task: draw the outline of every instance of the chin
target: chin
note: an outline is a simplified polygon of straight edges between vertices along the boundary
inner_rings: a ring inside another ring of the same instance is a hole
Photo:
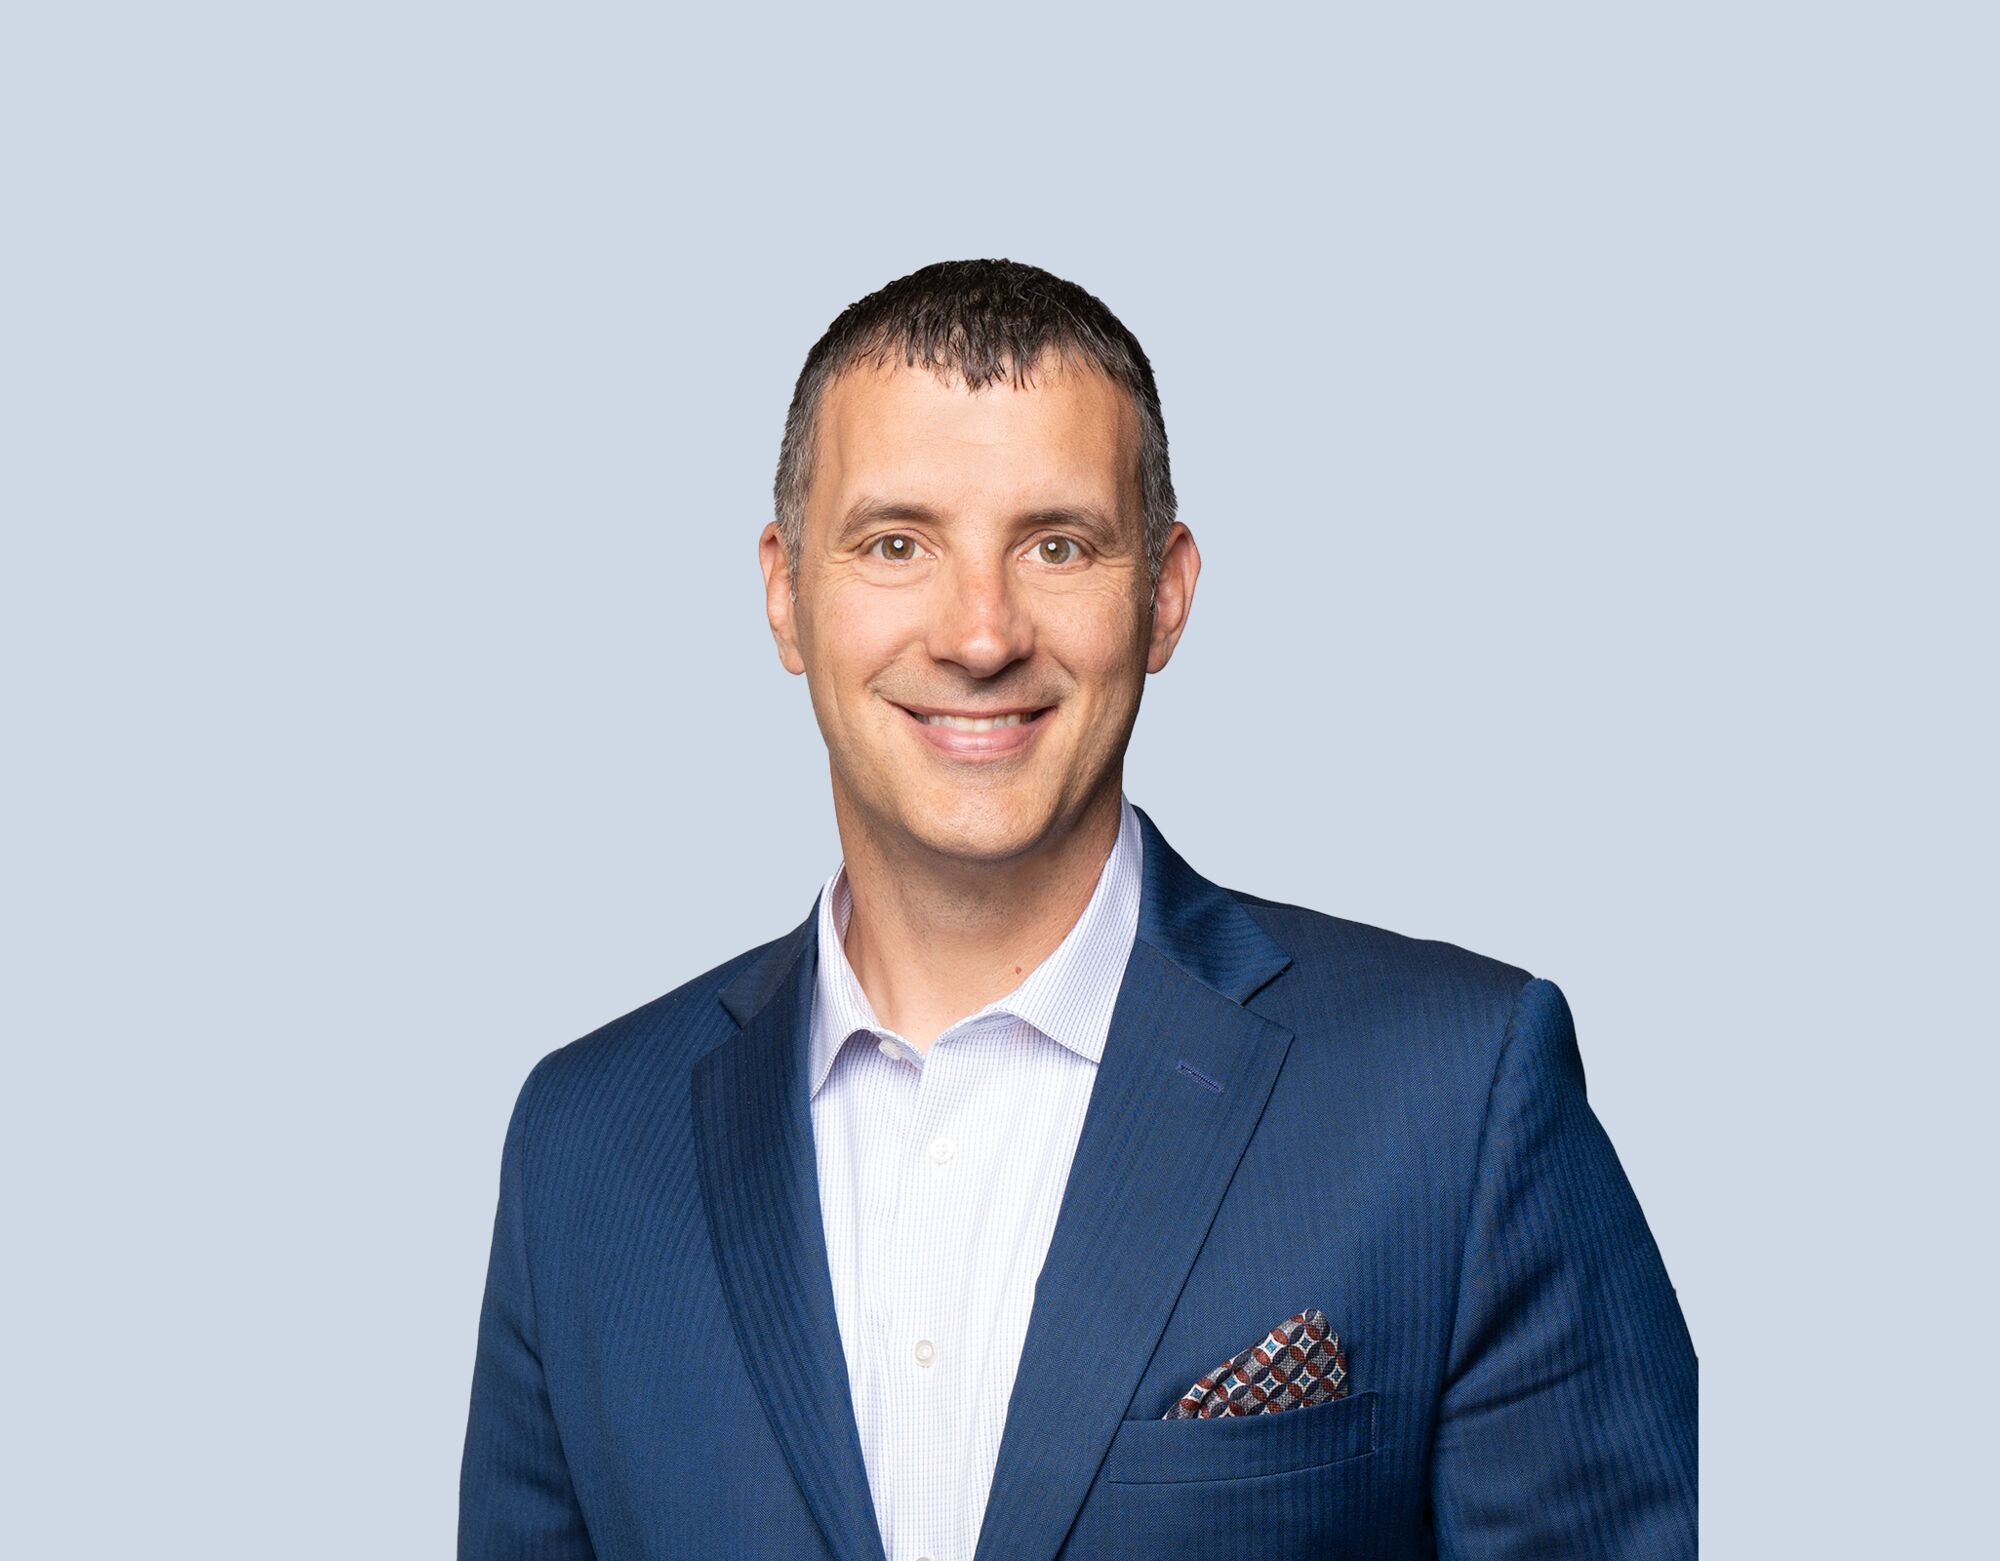
[[[1049,820],[1039,802],[1010,788],[991,790],[969,787],[959,790],[944,788],[910,799],[905,822],[911,834],[939,853],[970,858],[1001,860],[1031,848],[1046,831]]]

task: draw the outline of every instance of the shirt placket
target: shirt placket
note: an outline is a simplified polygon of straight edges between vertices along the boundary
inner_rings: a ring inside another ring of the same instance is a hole
[[[977,1052],[955,1028],[941,1035],[924,1056],[913,1103],[898,1150],[894,1290],[889,1300],[893,1454],[898,1494],[892,1561],[971,1561],[954,1553],[961,1441],[960,1410],[967,1354],[961,1298],[949,1293],[963,1270],[964,1169],[953,1121],[956,1104],[967,1094],[966,1072]]]

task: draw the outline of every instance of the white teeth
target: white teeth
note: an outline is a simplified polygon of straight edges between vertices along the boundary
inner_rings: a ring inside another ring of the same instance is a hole
[[[927,715],[920,717],[926,724],[944,726],[959,730],[976,732],[992,730],[997,727],[1009,727],[1021,724],[1025,717],[1019,712],[996,718],[966,718],[948,715]]]

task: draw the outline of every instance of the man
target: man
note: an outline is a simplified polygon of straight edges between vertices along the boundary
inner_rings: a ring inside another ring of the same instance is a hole
[[[1163,670],[1186,626],[1201,560],[1175,506],[1155,381],[1141,346],[1095,297],[1032,266],[984,260],[927,266],[848,308],[810,352],[793,397],[761,559],[779,659],[806,679],[826,747],[843,860],[798,926],[542,1060],[523,1087],[507,1133],[461,1479],[462,1561],[755,1557],[887,1561],[1050,1561],[1056,1557],[1684,1557],[1695,1553],[1695,1357],[1655,1244],[1586,1097],[1568,1009],[1557,987],[1497,961],[1219,887],[1193,869],[1124,793],[1122,763],[1147,674]]]

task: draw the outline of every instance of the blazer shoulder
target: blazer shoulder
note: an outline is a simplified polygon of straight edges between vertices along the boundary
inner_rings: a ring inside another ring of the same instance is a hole
[[[737,1024],[720,1001],[721,993],[736,977],[786,939],[785,934],[731,957],[659,996],[544,1055],[530,1072],[522,1093],[573,1099],[617,1092],[631,1084],[690,1068],[698,1057],[736,1032]]]
[[[1332,1032],[1368,1039],[1372,1053],[1407,1065],[1426,1055],[1449,1077],[1483,1089],[1516,1010],[1536,978],[1524,967],[1438,939],[1415,937],[1296,905],[1230,890],[1240,905],[1291,957],[1292,963],[1273,983],[1259,1003],[1303,1033]]]
[[[1418,937],[1232,889],[1229,894],[1305,969],[1338,967],[1345,975],[1373,975],[1404,980],[1452,983],[1504,991],[1510,1001],[1532,977],[1526,968],[1443,940]]]

